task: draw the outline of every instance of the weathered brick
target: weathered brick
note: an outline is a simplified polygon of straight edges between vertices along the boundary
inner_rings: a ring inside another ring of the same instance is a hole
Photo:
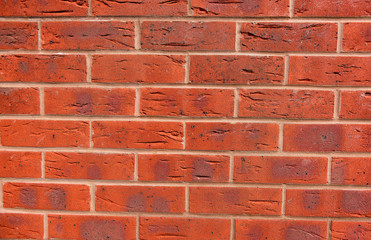
[[[316,56],[290,56],[290,63],[288,83],[292,85],[317,85],[340,86],[371,86],[371,76],[368,69],[371,63],[371,57],[338,57]]]
[[[138,161],[138,179],[141,181],[162,181],[181,182],[185,181],[190,182],[228,182],[229,178],[229,167],[230,157],[222,155],[213,156],[205,155],[167,155],[169,154],[155,155],[151,154],[145,155],[140,154]]]
[[[104,216],[60,215],[48,215],[48,222],[49,238],[62,239],[74,239],[78,240],[91,239],[113,239],[122,240],[126,239],[131,240],[135,239],[136,233],[136,221],[135,217]]]
[[[184,212],[185,206],[185,187],[162,187],[140,186],[114,186],[110,185],[108,186],[97,186],[96,191],[96,211],[113,211],[136,212],[151,212],[174,213],[180,213]]]
[[[123,88],[102,89],[98,88],[45,88],[45,114],[64,115],[134,115],[135,107],[135,89]]]
[[[293,52],[335,52],[337,45],[337,25],[332,23],[289,23],[267,22],[263,22],[261,23],[242,23],[241,28],[241,47],[242,51],[260,51],[267,52],[271,51],[282,52],[288,51]]]
[[[340,104],[341,102],[339,117],[345,119],[371,119],[371,91],[341,91],[340,94]]]
[[[244,150],[249,151],[253,150],[268,151],[275,151],[278,147],[278,124],[252,123],[235,123],[235,124],[219,122],[193,122],[186,124],[186,149],[191,150]]]
[[[327,179],[327,168],[328,160],[327,158],[301,157],[285,157],[265,156],[267,157],[259,156],[241,156],[235,157],[234,166],[234,182],[259,183],[282,183],[305,184],[325,184]]]
[[[92,82],[134,83],[183,83],[185,79],[185,56],[167,55],[93,55],[92,76]]]
[[[8,213],[0,213],[0,224],[1,222],[0,231],[0,238],[3,239],[43,239],[43,230],[44,232],[43,223],[43,214],[30,214]]]
[[[331,182],[331,184],[344,185],[369,185],[371,182],[371,158],[353,157],[334,157],[332,159]]]
[[[126,22],[112,21],[108,22],[104,21],[91,21],[79,22],[75,21],[71,22],[43,22],[42,27],[42,46],[44,49],[79,50],[110,49],[134,49],[134,22]]]
[[[40,114],[40,107],[39,90],[36,88],[0,88],[0,114]]]
[[[325,189],[311,190],[291,189],[287,189],[286,196],[286,215],[291,216],[305,216],[338,217],[371,217],[371,205],[369,204],[371,200],[371,191],[353,190],[331,190]]]
[[[132,180],[134,173],[134,154],[105,154],[91,153],[47,152],[45,155],[45,178],[52,178],[75,179],[92,179],[115,180]]]
[[[364,240],[371,239],[371,223],[369,222],[360,222],[340,221],[333,221],[331,225],[331,240],[343,240],[347,239],[351,240],[364,239]]]
[[[4,146],[14,146],[37,147],[89,147],[89,126],[88,122],[76,121],[59,121],[37,120],[0,120],[0,126],[1,144]]]
[[[330,151],[359,152],[370,152],[371,150],[370,144],[371,126],[366,124],[322,124],[324,125],[316,124],[286,124],[284,127],[284,142],[283,147],[285,151],[317,152]]]
[[[18,208],[35,209],[58,210],[71,210],[86,211],[90,210],[90,194],[89,187],[85,185],[49,184],[32,183],[4,183],[3,190],[3,194],[4,208]]]
[[[212,117],[229,117],[233,116],[234,108],[234,91],[225,89],[193,89],[177,88],[179,89],[171,88],[141,88],[141,94],[140,111],[141,115],[150,116],[189,116]]]
[[[343,42],[342,51],[345,52],[371,52],[371,23],[360,23],[356,22],[358,23],[344,23],[343,28],[343,37],[342,44]]]
[[[190,50],[234,50],[235,38],[235,23],[229,22],[187,22],[177,21],[173,22],[165,21],[160,22],[158,21],[146,21],[141,24],[141,45],[142,49],[157,50],[181,50],[185,51]]]
[[[215,55],[211,56],[205,55],[192,55],[190,58],[190,82],[194,83],[215,84],[247,84],[249,85],[282,84],[284,77],[284,61],[283,57],[277,57],[273,56],[269,57],[253,56],[231,56]]]
[[[194,218],[190,218],[150,217],[140,217],[140,240],[147,240],[168,239],[175,238],[173,239],[196,240],[211,240],[215,239],[222,240],[230,240],[230,219],[216,219]]]
[[[41,178],[41,153],[33,152],[24,152],[4,151],[0,151],[0,178]]]
[[[246,117],[277,118],[317,119],[333,119],[334,101],[334,91],[328,91],[304,90],[272,89],[241,89],[239,92],[239,117]]]
[[[189,210],[192,213],[203,213],[210,214],[214,213],[223,214],[232,214],[255,215],[281,215],[281,189],[265,188],[219,187],[190,187]]]
[[[25,49],[29,50],[33,49],[33,50],[37,49],[38,43],[38,28],[36,22],[1,22],[0,27],[0,49]]]
[[[117,121],[97,121],[93,123],[93,137],[94,147],[103,148],[138,148],[161,149],[183,149],[183,125],[179,122],[149,122],[127,121],[123,122]]]

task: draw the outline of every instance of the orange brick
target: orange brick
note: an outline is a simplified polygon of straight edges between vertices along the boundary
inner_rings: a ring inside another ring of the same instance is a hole
[[[33,152],[24,152],[4,151],[0,151],[0,178],[41,178],[41,153]]]
[[[1,22],[0,27],[0,50],[9,49],[23,49],[32,50],[30,49],[36,50],[38,45],[38,28],[36,22]]]
[[[331,227],[331,240],[343,240],[347,239],[351,240],[364,239],[364,240],[371,239],[371,223],[369,222],[360,222],[340,221],[333,221]]]
[[[371,158],[351,157],[332,157],[331,184],[344,185],[368,185],[371,181]]]
[[[3,239],[43,239],[43,215],[39,214],[29,214],[7,213],[0,213],[0,224],[1,222],[0,231],[0,238]]]
[[[40,114],[40,107],[39,90],[36,88],[0,88],[0,114]]]
[[[339,117],[345,119],[371,119],[371,91],[341,91],[340,94],[340,104],[341,102]]]
[[[342,51],[345,52],[370,52],[371,50],[371,43],[370,45],[371,37],[371,23],[365,23],[367,22],[362,23],[356,22],[358,23],[344,23],[343,26],[344,31],[343,29]]]

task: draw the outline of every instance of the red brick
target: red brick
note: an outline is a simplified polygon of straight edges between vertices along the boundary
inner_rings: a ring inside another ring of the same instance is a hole
[[[279,89],[241,89],[239,92],[239,117],[280,118],[314,119],[333,119],[334,101],[334,91],[297,90]]]
[[[89,147],[89,125],[87,122],[77,121],[58,121],[36,120],[1,120],[0,124],[1,144],[4,146],[14,146],[37,147]]]
[[[1,22],[0,27],[0,49],[29,49],[29,50],[33,49],[37,49],[38,45],[38,27],[36,22]]]
[[[134,115],[135,107],[135,89],[119,88],[112,89],[90,88],[45,88],[45,114],[66,115]]]
[[[343,28],[343,42],[342,40],[343,46],[342,51],[345,52],[371,52],[371,23],[344,23]],[[370,8],[370,4],[368,3],[369,4],[369,8]]]
[[[267,84],[282,84],[284,77],[284,61],[283,57],[277,57],[273,56],[269,57],[251,56],[224,56],[220,55],[216,56],[200,55],[192,55],[190,58],[190,80],[192,83],[217,84],[246,84],[250,85]]]
[[[148,155],[139,155],[138,164],[138,179],[141,181],[152,181],[191,182],[228,182],[229,178],[229,167],[230,157],[222,155],[213,156],[203,155],[156,155],[150,154]]]
[[[239,17],[270,16],[288,16],[289,12],[289,1],[287,0],[280,1],[270,0],[239,1],[209,0],[192,0],[192,6],[193,14],[196,16],[234,16]]]
[[[22,152],[4,151],[0,151],[0,178],[41,178],[41,153],[33,152]]]
[[[62,153],[52,152],[47,152],[45,156],[45,178],[52,178],[75,179],[92,179],[115,180],[132,180],[134,173],[134,154],[109,154],[87,153],[72,153],[66,152]]]
[[[371,158],[367,158],[355,157],[352,158],[348,157],[334,157],[332,159],[331,182],[331,184],[344,185],[369,185],[371,182]]]
[[[104,0],[93,0],[93,14],[103,16],[187,16],[187,0],[164,1],[160,0],[142,0],[126,1]]]
[[[310,51],[315,52],[335,52],[337,45],[337,25],[333,23],[292,23],[262,22],[260,23],[242,23],[241,28],[241,47],[242,51],[260,51],[267,52],[271,51],[282,52],[288,51],[293,52],[306,52]]]
[[[184,212],[185,198],[185,187],[161,187],[139,186],[97,186],[96,193],[96,211],[113,211],[136,212],[147,212],[180,213]]]
[[[275,151],[278,147],[278,124],[252,123],[235,123],[235,124],[219,122],[193,122],[191,123],[187,123],[186,128],[186,149],[191,150],[242,150],[251,151],[255,150],[266,151]]]
[[[321,239],[326,239],[327,233],[327,221],[308,221],[286,220],[271,220],[249,219],[237,219],[235,229],[235,240],[253,239],[256,240],[274,239],[297,240],[302,240],[306,239],[310,240]]]
[[[92,81],[95,82],[134,83],[183,83],[185,79],[185,56],[165,55],[93,55],[92,76]]]
[[[0,213],[0,224],[1,222],[0,231],[0,238],[3,239],[43,239],[43,215],[39,214],[29,214],[7,213]]]
[[[85,185],[50,184],[32,183],[4,183],[3,190],[4,204],[4,208],[19,208],[34,209],[57,210],[87,211],[90,210],[90,194],[89,187]]]
[[[331,227],[331,240],[350,240],[365,239],[363,240],[371,239],[371,222],[357,222],[333,221]]]
[[[338,217],[371,217],[371,205],[369,204],[371,200],[371,191],[340,190],[330,190],[326,189],[318,190],[310,190],[288,189],[286,193],[287,194],[286,201],[286,215],[291,216],[303,216]]]
[[[93,138],[94,146],[100,148],[138,148],[161,149],[183,149],[183,125],[179,122],[147,122],[127,121],[123,122],[115,121],[99,121],[97,122],[93,122]]]
[[[339,117],[345,119],[371,119],[371,91],[341,91],[340,94],[340,98],[341,98],[340,102],[341,104]]]
[[[42,48],[47,49],[85,50],[104,49],[134,49],[134,22],[129,22],[109,21],[111,22],[101,21],[72,22],[43,22],[42,27]]]
[[[71,0],[67,1],[53,0],[44,1],[46,0],[29,0],[25,1],[13,0],[0,1],[0,16],[20,16],[24,17],[37,16],[87,16],[88,10],[88,0]]]
[[[292,85],[318,85],[341,86],[371,86],[371,77],[369,71],[369,67],[371,63],[371,57],[338,57],[316,56],[290,56],[290,63],[288,83]]]
[[[140,240],[147,240],[165,239],[169,239],[200,240],[212,240],[216,239],[221,240],[230,240],[230,219],[214,219],[194,218],[190,218],[150,217],[140,217]]]
[[[309,17],[356,17],[371,16],[371,3],[367,0],[342,0],[338,1],[316,0],[296,0],[295,3],[294,16]]]
[[[40,107],[39,90],[36,88],[0,88],[0,114],[40,114]]]
[[[135,217],[104,216],[60,215],[48,215],[48,222],[49,238],[62,239],[73,239],[77,240],[94,239],[114,239],[121,240],[127,239],[134,240],[136,235],[136,221]]]
[[[234,91],[225,89],[201,89],[169,88],[141,88],[141,101],[140,105],[141,109],[140,111],[141,115],[152,116],[189,116],[212,117],[229,117],[233,116],[234,108]]]
[[[178,21],[174,22],[164,21],[146,21],[141,24],[141,37],[142,49],[159,50],[184,50],[182,51],[191,50],[235,50],[235,23],[229,22],[184,22]]]
[[[284,126],[284,145],[283,147],[285,151],[295,151],[314,152],[333,151],[356,152],[370,152],[371,150],[370,143],[371,125],[361,124],[356,124],[352,125],[348,124],[326,124],[322,125],[318,124],[290,124]]]
[[[245,156],[241,157],[235,157],[234,166],[234,182],[251,183],[277,183],[310,184],[326,184],[327,176],[327,166],[328,160],[327,158],[301,157],[285,157],[265,156],[267,157],[259,156]]]
[[[265,188],[252,188],[220,187],[190,187],[189,210],[192,213],[204,213],[233,214],[256,215],[281,215],[281,189]]]

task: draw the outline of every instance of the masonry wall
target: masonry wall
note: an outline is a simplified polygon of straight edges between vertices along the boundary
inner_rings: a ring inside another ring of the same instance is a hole
[[[369,186],[371,175],[371,2],[367,0],[138,0],[0,0],[0,239],[221,239],[285,239],[290,240],[313,239],[371,239],[371,192]]]

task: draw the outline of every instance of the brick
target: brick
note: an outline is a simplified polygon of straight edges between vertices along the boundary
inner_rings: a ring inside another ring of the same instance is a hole
[[[25,1],[13,0],[9,0],[5,1],[0,1],[0,16],[18,16],[22,17],[41,16],[87,16],[88,12],[88,0],[71,0],[67,1],[53,0],[43,1],[45,0],[29,0]]]
[[[135,212],[150,212],[173,213],[180,213],[184,212],[185,206],[185,187],[161,187],[139,186],[111,186],[97,186],[96,191],[96,211],[112,211]]]
[[[343,26],[343,40],[342,51],[345,52],[371,52],[371,23],[344,23]],[[370,5],[369,3],[369,7],[370,9]]]
[[[351,190],[331,190],[327,189],[323,190],[310,190],[288,189],[286,193],[286,215],[291,216],[305,216],[338,217],[371,217],[371,205],[369,204],[371,200],[371,191]]]
[[[188,116],[211,117],[229,117],[233,116],[234,108],[234,91],[225,89],[187,89],[183,88],[179,89],[171,88],[142,88],[141,93],[140,114],[147,116]]]
[[[341,102],[339,117],[343,119],[371,119],[371,91],[341,91],[340,94],[340,104]]]
[[[204,213],[209,214],[213,213],[222,214],[232,214],[255,215],[281,215],[281,189],[265,188],[219,187],[190,187],[189,210],[192,213]]]
[[[92,82],[134,83],[183,83],[185,78],[185,57],[176,55],[93,55],[92,76]]]
[[[348,240],[365,239],[363,240],[371,239],[371,223],[369,222],[357,222],[333,221],[331,227],[331,240],[341,240],[350,239]]]
[[[7,213],[0,213],[0,220],[1,224],[0,229],[0,238],[3,239],[43,239],[43,214],[29,214]]]
[[[229,22],[186,22],[178,21],[174,22],[164,21],[146,21],[141,24],[141,45],[142,49],[155,50],[180,50],[184,51],[199,50],[235,50],[235,23]]]
[[[249,56],[234,56],[212,55],[214,56],[206,55],[192,55],[190,58],[190,82],[200,84],[237,84],[260,85],[273,84],[275,85],[283,83],[284,75],[284,61],[283,57],[269,56],[271,57]]]
[[[186,128],[186,150],[241,150],[252,151],[256,150],[263,151],[275,151],[278,147],[278,124],[252,123],[235,123],[235,124],[219,122],[193,122],[191,123],[187,123]]]
[[[144,155],[140,154],[138,161],[138,179],[141,181],[152,181],[189,182],[228,182],[229,178],[229,167],[230,157],[223,155],[212,156],[204,155],[179,155],[181,154],[173,155],[166,154],[156,155],[150,154]]]
[[[235,157],[234,166],[234,182],[245,183],[270,183],[315,184],[326,184],[327,176],[327,168],[328,160],[327,158],[313,157],[296,157],[254,156],[240,156]]]
[[[310,240],[319,239],[326,239],[327,233],[327,221],[314,221],[280,220],[242,219],[237,219],[235,229],[235,240],[252,239],[260,240],[267,239],[283,239],[287,240],[312,239]]]
[[[277,16],[288,16],[289,12],[289,0],[277,1],[272,0],[238,1],[226,1],[220,0],[216,1],[212,0],[192,0],[192,6],[193,14],[196,16],[214,16],[247,17]]]
[[[34,209],[57,210],[86,211],[90,210],[90,191],[88,186],[82,185],[53,184],[25,183],[4,183],[3,190],[4,208],[17,208]]]
[[[355,152],[370,152],[371,150],[370,143],[371,125],[361,124],[326,124],[322,125],[318,124],[289,124],[284,126],[284,131],[283,135],[284,141],[283,147],[285,152],[286,151],[315,152],[328,152],[332,151]]]
[[[104,0],[93,0],[93,14],[101,16],[187,16],[187,0],[164,1],[160,0],[149,0],[141,1],[143,0],[126,1]]]
[[[7,50],[8,49],[25,49],[29,50],[33,49],[33,50],[37,49],[38,45],[38,28],[36,22],[1,22],[0,27],[0,50],[3,49]]]
[[[371,182],[371,158],[353,157],[354,158],[348,157],[334,157],[332,159],[331,180],[331,184],[342,185],[369,185]]]
[[[230,240],[230,220],[226,219],[215,219],[195,218],[191,218],[151,217],[140,217],[140,240],[146,240],[153,239],[151,240],[162,239],[168,239],[175,238],[173,239],[204,240],[211,240],[215,239],[224,240]]]
[[[33,152],[24,152],[4,151],[0,151],[0,178],[41,178],[41,153]]]
[[[272,51],[279,52],[283,52],[287,51],[292,52],[335,52],[337,45],[337,25],[332,23],[288,23],[266,22],[260,23],[242,23],[241,28],[241,51],[257,51],[268,52]]]
[[[338,1],[316,0],[300,0],[296,1],[295,0],[294,16],[307,17],[360,17],[371,16],[371,6],[369,0],[342,0]]]
[[[0,123],[1,145],[6,146],[13,146],[36,147],[89,147],[89,126],[88,122],[76,121],[59,121],[37,120],[1,120]]]
[[[39,90],[36,88],[0,88],[0,114],[40,114],[40,107]]]
[[[109,154],[87,153],[72,153],[66,152],[62,153],[56,152],[47,152],[45,155],[45,178],[80,179],[92,179],[115,180],[132,180],[134,173],[134,154]]]
[[[102,21],[68,22],[43,22],[42,27],[42,45],[43,49],[52,50],[50,49],[73,50],[117,49],[134,49],[134,22],[129,22],[109,21],[111,22]]]
[[[371,86],[371,76],[368,69],[371,62],[371,57],[338,57],[316,56],[290,56],[290,63],[288,83],[291,85],[317,85],[340,86]]]
[[[333,119],[334,101],[334,91],[328,91],[303,90],[273,89],[241,89],[239,92],[239,110],[238,112],[240,117],[276,118],[281,118],[288,119],[292,118],[301,119]]]
[[[115,239],[119,240],[124,239],[132,240],[135,239],[136,217],[103,216],[72,215],[56,215],[48,215],[48,222],[49,238],[62,239],[74,239],[78,240],[91,239]]]
[[[179,122],[149,122],[127,121],[122,122],[116,121],[97,121],[92,123],[93,131],[93,137],[94,147],[101,148],[137,148],[160,149],[183,149],[183,125]]]
[[[135,111],[135,89],[121,88],[108,89],[92,88],[45,88],[45,114],[64,115],[129,115],[133,116]]]

